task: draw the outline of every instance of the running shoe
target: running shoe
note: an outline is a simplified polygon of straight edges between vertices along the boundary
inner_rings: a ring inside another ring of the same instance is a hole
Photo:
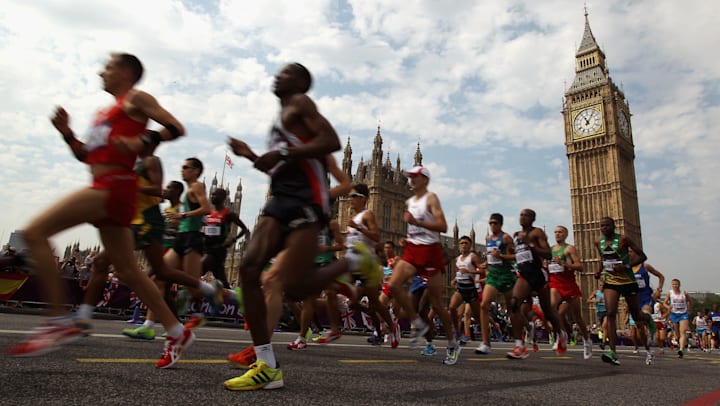
[[[331,331],[326,334],[317,338],[316,342],[320,344],[327,344],[333,341],[337,340],[343,336],[340,332],[335,332]]]
[[[539,350],[539,345],[538,347],[537,343],[533,342],[532,346],[533,350],[533,352],[538,352]]]
[[[237,353],[229,354],[227,358],[231,363],[241,366],[248,367],[257,361],[256,354],[254,350],[254,346],[250,345],[241,351]]]
[[[568,337],[566,332],[563,331],[558,334],[558,338],[557,342],[558,344],[556,352],[557,355],[563,355],[566,353],[568,344]]]
[[[654,356],[652,352],[653,351],[647,351],[646,355],[645,364],[648,365],[652,365],[654,360]]]
[[[459,337],[458,341],[460,345],[465,345],[470,341],[470,337],[465,335]]]
[[[448,347],[446,351],[446,355],[443,361],[444,366],[445,365],[455,365],[457,362],[461,351],[461,347],[460,345],[456,343],[454,347]]]
[[[429,331],[430,327],[428,324],[421,320],[414,326],[411,342],[410,340],[410,347],[415,348],[418,346],[419,342],[425,335]]]
[[[67,315],[53,318],[47,320],[44,327],[53,326],[55,327],[60,326],[64,326],[69,324],[73,324],[81,330],[83,337],[89,336],[92,329],[92,325],[90,320],[82,319],[78,317],[76,313],[72,313]]]
[[[288,344],[287,347],[290,350],[294,350],[292,351],[299,350],[303,350],[307,349],[307,344],[304,340],[300,339],[297,339],[293,342]]]
[[[224,383],[225,388],[229,390],[237,390],[276,389],[284,387],[282,371],[278,368],[270,368],[264,361],[257,361],[251,365],[249,370],[243,375],[238,377],[227,380]]]
[[[634,348],[636,349],[633,349],[632,354],[636,355],[637,353],[638,355],[639,350],[638,352],[638,348]]]
[[[512,351],[511,351],[506,354],[507,358],[514,359],[524,359],[528,357],[529,353],[526,347],[522,345],[515,345]]]
[[[311,340],[313,331],[312,330],[309,326],[306,332],[304,337],[306,342]]]
[[[483,355],[487,355],[491,353],[491,347],[483,342],[475,349],[475,354]]]
[[[558,343],[559,342],[555,341],[552,346],[552,348],[551,346],[552,351],[557,351],[558,347]]]
[[[425,347],[421,351],[421,355],[426,356],[431,356],[436,355],[437,351],[437,350],[433,343],[427,343]]]
[[[391,348],[394,349],[398,348],[399,344],[400,334],[400,329],[398,323],[394,323],[393,328],[393,332],[390,334],[390,338]]]
[[[40,328],[34,333],[20,343],[6,350],[6,353],[11,356],[22,357],[40,356],[58,349],[63,345],[78,340],[82,335],[82,330],[74,324],[56,325],[48,324]]]
[[[658,355],[664,355],[665,351],[664,352],[664,348],[661,348],[658,353]]]
[[[583,345],[584,349],[583,356],[585,360],[591,359],[592,357],[592,341],[590,340],[586,340]]]
[[[153,340],[155,339],[156,334],[154,329],[142,325],[136,328],[127,328],[122,330],[122,334],[129,337],[134,339]]]
[[[164,369],[172,366],[180,359],[182,352],[190,346],[195,339],[195,335],[190,329],[185,328],[180,336],[175,338],[168,336],[165,341],[165,345],[163,353],[160,359],[156,364],[156,367]]]
[[[188,329],[194,329],[203,326],[206,322],[206,318],[201,316],[196,315],[192,315],[188,321],[184,324],[184,327]]]
[[[682,359],[684,355],[683,351],[682,350],[678,350],[677,353],[679,357],[680,358]]]
[[[601,358],[604,362],[609,363],[616,365],[620,365],[619,357],[618,356],[615,351],[611,350],[613,349],[609,349],[603,353]]]
[[[378,263],[372,255],[367,246],[360,242],[356,242],[353,246],[353,250],[360,256],[359,267],[357,272],[364,280],[366,286],[380,286],[383,278],[383,273]]]

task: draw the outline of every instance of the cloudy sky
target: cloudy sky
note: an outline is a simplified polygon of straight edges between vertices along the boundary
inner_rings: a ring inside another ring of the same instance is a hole
[[[380,122],[385,152],[409,166],[418,141],[433,176],[430,188],[438,193],[451,224],[456,218],[462,234],[473,224],[479,235],[485,235],[487,215],[498,210],[506,215],[506,231],[516,231],[519,211],[526,206],[538,211],[538,226],[571,225],[569,185],[561,110],[564,92],[574,78],[575,54],[584,30],[583,1],[359,0],[169,1],[5,1],[0,12],[0,183],[0,238],[2,242],[57,198],[88,183],[87,169],[73,159],[48,119],[55,105],[65,106],[76,133],[82,134],[95,111],[113,100],[101,90],[98,74],[110,51],[134,52],[146,64],[146,76],[139,86],[153,94],[188,127],[188,137],[159,149],[168,179],[178,179],[182,159],[196,155],[206,163],[208,182],[216,174],[221,177],[227,135],[243,138],[262,152],[266,133],[279,107],[270,90],[274,73],[287,61],[300,61],[314,73],[316,84],[311,95],[345,142],[350,136],[354,162],[371,157],[372,139]],[[720,291],[720,279],[712,266],[720,220],[718,183],[720,140],[716,124],[720,121],[720,59],[713,50],[720,35],[720,3],[703,1],[608,1],[588,1],[589,19],[595,37],[606,54],[612,79],[622,86],[631,108],[644,248],[654,266],[670,277],[679,277],[687,290]],[[233,189],[241,178],[245,192],[241,216],[253,225],[267,187],[267,179],[236,158],[234,169],[225,171],[225,180]],[[95,230],[83,225],[54,238],[57,247],[79,240],[83,246],[97,243]]]

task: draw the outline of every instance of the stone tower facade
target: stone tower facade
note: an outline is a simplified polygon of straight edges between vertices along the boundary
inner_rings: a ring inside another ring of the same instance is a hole
[[[380,242],[391,240],[397,244],[401,237],[405,236],[407,228],[406,224],[403,220],[403,214],[406,200],[413,194],[402,172],[399,154],[393,167],[388,153],[385,157],[382,147],[383,142],[379,126],[374,141],[371,159],[366,162],[362,157],[358,164],[355,174],[352,173],[352,150],[349,138],[346,145],[342,162],[342,169],[352,180],[353,184],[363,183],[368,185],[370,193],[368,200],[367,208],[375,213],[380,233]],[[341,197],[337,205],[337,216],[341,230],[345,230],[347,220],[352,217],[349,198]],[[418,143],[415,155],[414,165],[422,165],[422,154]]]
[[[621,89],[612,81],[606,64],[604,52],[600,49],[592,33],[586,11],[584,32],[581,43],[576,53],[576,74],[572,84],[565,93],[563,107],[566,153],[568,158],[574,242],[584,265],[584,270],[580,276],[579,283],[586,299],[598,286],[592,274],[599,266],[600,258],[594,245],[595,239],[600,236],[599,220],[606,215],[614,219],[619,233],[625,234],[636,242],[642,245],[634,161],[635,157],[629,106]],[[590,322],[595,320],[594,306],[586,306],[584,314]]]

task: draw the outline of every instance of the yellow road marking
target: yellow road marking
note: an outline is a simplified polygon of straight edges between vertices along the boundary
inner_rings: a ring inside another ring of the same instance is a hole
[[[572,359],[572,357],[568,356],[542,356],[539,358],[543,359],[556,360]]]
[[[350,364],[361,364],[382,363],[417,363],[417,360],[403,359],[398,359],[396,360],[338,360],[338,362]]]
[[[81,363],[125,363],[129,364],[138,363],[156,363],[158,359],[146,359],[124,358],[78,358],[77,361]],[[176,362],[182,363],[195,364],[225,364],[230,363],[226,360],[214,359],[202,360],[204,359],[182,359]]]

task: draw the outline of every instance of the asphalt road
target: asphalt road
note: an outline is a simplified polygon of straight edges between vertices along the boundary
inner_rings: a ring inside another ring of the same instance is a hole
[[[324,346],[312,345],[305,351],[288,351],[285,347],[296,335],[292,333],[278,333],[275,337],[275,352],[285,376],[285,389],[236,393],[225,389],[221,382],[244,372],[226,362],[227,353],[239,351],[250,343],[249,332],[234,328],[201,326],[196,332],[198,339],[174,368],[160,371],[153,366],[162,351],[162,339],[151,341],[132,340],[119,334],[126,322],[113,320],[94,320],[92,335],[42,357],[16,358],[0,355],[0,405],[187,405],[191,404],[332,405],[503,404],[548,405],[681,405],[720,390],[720,353],[690,353],[682,360],[673,354],[658,356],[654,365],[646,367],[643,356],[633,356],[628,348],[620,349],[622,366],[614,366],[601,362],[599,348],[591,360],[583,360],[581,346],[571,347],[565,356],[557,357],[546,344],[524,361],[508,360],[503,354],[510,349],[510,344],[494,344],[492,356],[476,356],[473,351],[477,343],[468,343],[455,366],[442,366],[442,350],[434,357],[421,357],[418,349],[407,348],[408,339],[402,340],[400,348],[393,350],[387,346],[371,347],[364,336],[346,334],[340,341]],[[43,321],[38,315],[0,313],[0,347],[5,348],[20,341],[28,331]]]

